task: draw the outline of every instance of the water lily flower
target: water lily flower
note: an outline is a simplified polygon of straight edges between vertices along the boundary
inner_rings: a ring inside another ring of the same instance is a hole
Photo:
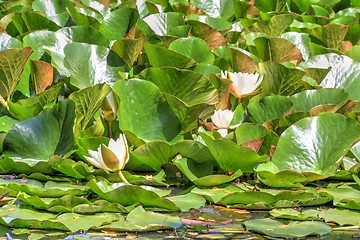
[[[107,121],[114,121],[116,117],[116,113],[118,108],[118,104],[113,93],[114,92],[110,92],[107,97],[103,100],[101,107],[102,115],[103,113],[104,117]]]
[[[224,137],[227,135],[228,130],[227,130],[230,126],[230,124],[233,118],[234,114],[234,112],[233,111],[228,109],[224,110],[220,110],[222,109],[218,110],[215,110],[214,114],[211,117],[211,119],[214,124],[214,125],[219,129],[217,130],[223,138]]]
[[[124,134],[120,134],[119,138],[116,141],[111,138],[107,147],[103,143],[98,147],[97,151],[89,150],[88,151],[91,156],[92,157],[84,156],[91,164],[98,168],[112,172],[117,172],[124,183],[128,183],[128,182],[123,175],[121,171],[125,166],[129,159],[128,146],[126,138]]]
[[[257,73],[254,74],[250,73],[234,72],[230,72],[224,71],[226,72],[221,72],[221,77],[226,78],[228,77],[232,82],[231,89],[232,94],[237,98],[241,98],[255,91],[256,89],[261,83],[263,79],[263,76],[261,76]]]

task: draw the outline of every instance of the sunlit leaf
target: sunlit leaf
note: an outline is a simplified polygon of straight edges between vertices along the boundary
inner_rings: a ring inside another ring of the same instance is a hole
[[[111,13],[106,16],[101,24],[99,29],[102,34],[107,38],[110,40],[118,40],[124,37],[128,30],[129,29],[134,25],[136,21],[138,16],[138,12],[134,9],[132,8],[128,8],[124,7],[111,12]]]
[[[360,91],[360,83],[359,79],[360,71],[360,63],[352,60],[352,59],[346,56],[340,55],[333,53],[328,53],[330,54],[318,55],[310,59],[301,66],[304,68],[327,68],[331,67],[330,71],[323,80],[320,85],[325,88],[339,88],[343,89],[350,94],[350,98],[354,100],[360,100],[358,92]]]
[[[260,232],[261,233],[274,237],[295,238],[308,236],[309,235],[323,235],[331,232],[331,227],[324,223],[323,222],[315,221],[292,222],[287,225],[279,221],[274,220],[270,219],[256,219],[254,220],[249,220],[244,223],[248,231]]]
[[[352,119],[343,116],[339,114],[329,113],[316,117],[306,118],[302,119],[287,129],[281,136],[274,154],[272,160],[280,170],[286,169],[290,169],[302,172],[312,172],[325,175],[334,173],[335,169],[341,158],[345,155],[352,145],[360,136],[360,131],[359,124]]]

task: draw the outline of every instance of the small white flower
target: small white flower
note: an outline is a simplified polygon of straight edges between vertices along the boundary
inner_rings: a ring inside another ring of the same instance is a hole
[[[230,124],[234,115],[234,112],[231,110],[225,109],[227,110],[223,110],[219,109],[221,110],[215,110],[215,111],[212,117],[211,115],[211,119],[214,124],[218,129],[218,131],[223,137],[227,135],[227,130],[230,126]]]
[[[113,172],[121,171],[125,166],[129,159],[128,147],[125,135],[121,134],[117,140],[110,139],[108,147],[102,144],[98,147],[97,151],[89,150],[88,151],[91,156],[92,157],[84,156],[92,165],[101,169],[106,170]]]
[[[235,72],[228,72],[224,71],[226,72],[221,72],[221,77],[225,78],[230,77],[228,78],[232,81],[231,90],[235,97],[240,98],[251,93],[255,91],[256,89],[261,83],[263,79],[263,76],[261,76],[257,73],[253,74],[249,73]]]

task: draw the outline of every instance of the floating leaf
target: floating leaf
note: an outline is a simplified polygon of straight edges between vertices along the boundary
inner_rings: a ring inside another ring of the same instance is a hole
[[[10,180],[6,180],[0,179],[1,191],[2,192],[10,191],[10,196],[16,196],[16,194],[20,192],[24,192],[31,195],[35,195],[41,197],[59,197],[70,194],[71,195],[84,195],[88,192],[88,188],[85,186],[66,183],[59,183],[50,181],[45,183],[44,186],[41,182],[34,180],[26,179]]]
[[[146,207],[154,207],[162,209],[174,210],[178,210],[177,206],[169,200],[162,198],[156,193],[152,190],[157,190],[150,187],[144,187],[132,185],[117,185],[117,187],[107,185],[105,182],[97,182],[94,180],[90,180],[87,185],[88,187],[102,198],[111,202],[115,203],[119,203],[124,206],[139,205]]]
[[[204,40],[197,38],[181,38],[174,41],[169,45],[169,49],[175,51],[195,60],[198,63],[206,63],[211,64],[214,62],[215,58],[211,51],[210,47],[207,44]]]
[[[255,23],[251,26],[250,30],[253,32],[258,32],[271,36],[279,36],[290,26],[294,19],[294,16],[290,14],[282,14],[280,15],[276,15],[272,17],[268,20],[263,20]],[[272,1],[271,4],[275,2],[277,1]],[[286,1],[282,0],[280,0],[284,2]],[[264,2],[263,0],[260,1]]]
[[[331,232],[331,227],[322,222],[314,221],[292,222],[287,225],[281,222],[275,220],[269,219],[256,219],[254,220],[249,220],[243,223],[248,231],[259,232],[266,235],[274,237],[293,238],[297,238],[312,235],[322,235],[327,234]]]
[[[342,226],[345,225],[349,225],[358,226],[360,222],[360,214],[358,211],[354,211],[343,209],[326,209],[328,210],[323,210],[319,213],[319,217],[324,219],[327,222],[334,222]]]
[[[22,42],[17,39],[12,37],[9,35],[5,33],[0,32],[0,51],[7,49],[14,48],[21,48],[22,46]]]
[[[146,211],[140,206],[131,211],[127,216],[126,221],[122,220],[118,221],[115,221],[111,224],[103,226],[102,229],[107,229],[119,231],[146,231],[166,229],[174,229],[178,228],[182,226],[182,222],[180,218],[176,216],[172,216],[168,214],[154,213],[156,212]]]
[[[191,192],[184,195],[180,195],[169,197],[166,198],[168,199],[174,203],[175,203],[176,206],[180,208],[182,212],[187,212],[191,209],[198,209],[201,207],[205,206],[206,202],[205,198],[200,195],[193,193],[191,193]]]
[[[151,29],[155,34],[159,36],[163,36],[169,33],[173,29],[184,24],[183,14],[176,12],[166,12],[162,13],[152,14],[144,18],[143,20]]]
[[[311,209],[300,211],[294,210],[296,209],[287,208],[285,209],[274,209],[269,212],[271,216],[275,217],[276,218],[288,219],[295,220],[303,220],[301,221],[308,220],[320,220],[318,215],[320,212],[319,210]]]

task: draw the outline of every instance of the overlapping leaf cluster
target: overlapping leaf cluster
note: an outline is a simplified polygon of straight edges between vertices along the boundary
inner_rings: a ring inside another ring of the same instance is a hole
[[[6,226],[74,231],[92,229],[108,229],[122,231],[163,229],[181,227],[181,220],[177,217],[143,210],[184,211],[203,206],[205,202],[245,209],[265,209],[316,206],[331,202],[334,206],[351,210],[319,211],[310,215],[284,210],[272,210],[274,217],[301,220],[322,220],[355,226],[359,221],[337,221],[343,212],[356,218],[360,209],[359,171],[360,149],[359,103],[360,99],[360,22],[360,5],[358,1],[293,0],[147,1],[102,1],[18,0],[0,2],[0,154],[0,171],[5,177],[13,174],[17,177],[0,181],[0,193],[14,200],[0,210],[0,223]],[[83,155],[125,132],[130,146],[130,159],[123,173],[132,185],[123,185],[117,175],[90,167]],[[244,223],[247,229],[274,236],[292,237],[327,233],[332,230],[319,221],[318,231],[304,232],[298,229],[308,228],[305,222],[287,226],[287,231],[281,231],[282,224],[269,219]],[[223,77],[220,71],[257,73],[264,77],[258,90],[240,99],[231,94],[231,81]],[[222,137],[209,119],[216,109],[231,109],[234,114],[227,136]],[[163,188],[175,184],[196,185],[182,194],[176,195]],[[259,224],[267,227],[258,230]],[[128,214],[125,218],[118,213]]]

